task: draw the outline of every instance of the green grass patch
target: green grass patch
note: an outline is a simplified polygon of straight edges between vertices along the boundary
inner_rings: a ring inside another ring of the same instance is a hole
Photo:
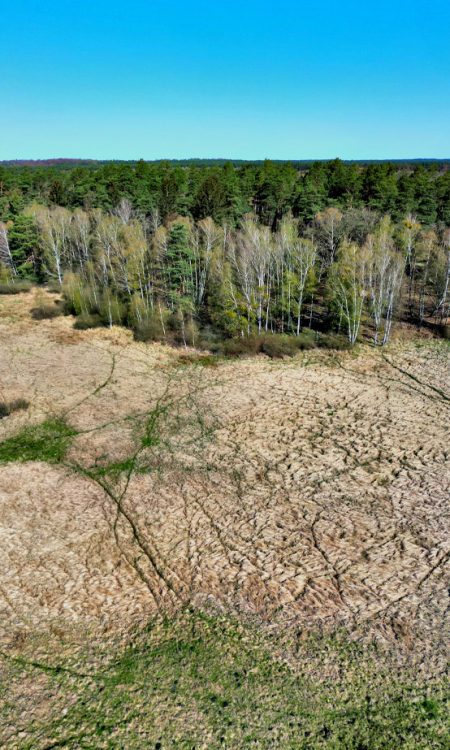
[[[21,746],[24,750],[41,747],[37,738],[46,737],[47,747],[122,748],[137,750],[141,748],[231,750],[259,749],[264,750],[375,750],[448,748],[449,735],[445,688],[443,684],[419,685],[390,673],[381,673],[371,655],[329,640],[307,647],[294,669],[273,656],[273,651],[257,631],[224,617],[208,616],[198,612],[185,612],[177,617],[153,623],[119,654],[111,653],[109,665],[95,671],[86,679],[55,670],[46,672],[46,685],[41,701],[50,693],[67,696],[64,715],[59,709],[45,719],[28,720]],[[337,649],[336,657],[340,667],[339,676],[331,676],[326,667],[332,648]],[[18,664],[10,666],[20,681]]]
[[[136,461],[134,457],[130,457],[123,460],[99,466],[97,465],[89,469],[89,475],[95,480],[102,479],[106,479],[114,482],[115,481],[124,474],[131,474],[136,467]]]
[[[71,439],[78,433],[62,419],[54,418],[37,425],[26,426],[18,433],[0,443],[0,463],[35,461],[41,461],[54,464],[62,461],[71,443]]]
[[[204,354],[191,353],[180,355],[175,362],[173,366],[185,366],[194,365],[204,367],[210,367],[214,368],[219,366],[221,360],[218,355],[210,354]]]

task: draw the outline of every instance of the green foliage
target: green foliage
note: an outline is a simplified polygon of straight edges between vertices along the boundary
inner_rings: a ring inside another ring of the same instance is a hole
[[[209,367],[214,368],[219,366],[220,362],[220,358],[216,355],[212,354],[208,354],[186,353],[187,354],[180,355],[177,360],[176,366],[184,366],[195,365],[203,367]]]
[[[0,463],[35,461],[41,461],[49,463],[58,463],[63,460],[71,442],[72,437],[78,433],[62,419],[56,417],[37,425],[28,425],[15,435],[0,442]]]
[[[181,214],[201,218],[208,215],[233,226],[253,207],[262,221],[273,227],[290,210],[305,223],[311,221],[317,212],[331,205],[342,207],[366,205],[383,212],[390,212],[397,218],[409,211],[425,222],[440,220],[448,223],[449,172],[444,169],[436,172],[433,164],[383,163],[349,163],[336,159],[328,162],[262,162],[242,162],[194,160],[178,163],[163,162],[105,163],[69,163],[35,167],[22,166],[0,167],[3,190],[0,202],[0,221],[19,221],[14,249],[25,263],[35,251],[30,223],[26,229],[19,217],[24,207],[32,201],[51,202],[70,208],[78,207],[112,209],[125,197],[144,214],[151,215],[156,209],[163,220]]]
[[[162,340],[184,346],[198,346],[207,327],[227,339],[248,338],[267,330],[280,335],[301,333],[303,323],[321,330],[331,323],[354,343],[369,316],[372,327],[384,332],[379,341],[384,344],[389,338],[392,322],[405,308],[400,297],[408,290],[408,321],[430,324],[431,316],[445,318],[449,296],[445,263],[447,242],[445,226],[434,223],[448,213],[449,178],[427,164],[407,169],[384,163],[357,165],[336,160],[311,164],[194,162],[174,165],[169,163],[99,164],[95,171],[84,166],[70,171],[57,166],[41,173],[6,169],[2,175],[2,260],[0,291],[14,291],[9,246],[22,276],[29,274],[25,264],[31,261],[35,277],[62,285],[65,311],[80,317],[79,328],[87,327],[99,316],[103,325],[129,325],[139,340]],[[388,241],[397,261],[388,269],[390,281],[382,304],[375,304],[374,269],[382,273],[374,258],[386,220],[390,225]],[[287,357],[298,345],[284,340],[266,342],[265,351]],[[405,222],[416,223],[418,238],[405,239]],[[252,349],[252,342],[227,344],[231,349]],[[32,315],[46,318],[57,313],[48,308]],[[406,208],[417,213],[423,224],[404,214]],[[405,268],[410,281],[401,287]],[[62,204],[49,206],[49,195]]]
[[[113,484],[124,474],[130,474],[135,468],[135,461],[132,457],[116,462],[112,462],[108,464],[100,466],[95,466],[89,469],[88,473],[90,477],[97,481],[106,479],[108,482]]]
[[[134,293],[131,298],[128,309],[127,320],[128,325],[133,329],[138,328],[148,317],[153,315],[154,311],[150,309],[147,303],[136,293]]]
[[[233,338],[225,340],[222,346],[223,353],[227,356],[234,357],[254,355],[260,352],[261,350],[262,341],[260,337],[254,336],[248,336],[246,337]]]
[[[12,257],[18,274],[20,278],[26,278],[34,280],[40,276],[40,268],[38,252],[39,246],[39,236],[36,224],[34,218],[25,214],[20,213],[15,217],[12,225],[8,232],[9,245]]]
[[[126,319],[126,310],[125,306],[121,301],[109,288],[104,288],[100,301],[99,308],[100,316],[103,323],[110,326],[115,325],[119,325]]]
[[[143,320],[136,324],[133,330],[135,341],[148,342],[161,341],[165,339],[165,330],[163,326],[163,322],[159,314],[155,313],[146,316]]]
[[[168,320],[168,324],[172,334],[172,342],[178,345],[190,346],[195,347],[199,339],[199,334],[198,327],[189,309],[187,313],[180,307],[174,311]]]
[[[320,333],[317,337],[317,344],[318,348],[328,349],[333,350],[341,350],[345,351],[350,349],[351,345],[347,337],[343,335],[336,333],[325,333],[327,334]]]
[[[100,294],[99,290],[84,280],[78,275],[68,271],[64,276],[62,291],[65,305],[65,309],[67,313],[77,315],[86,315],[92,313],[98,313]]]
[[[226,212],[226,193],[219,174],[210,171],[204,178],[197,192],[192,209],[192,212],[195,219],[199,220],[210,217],[218,222],[222,221]]]
[[[100,315],[96,314],[84,313],[79,315],[75,321],[73,327],[79,330],[84,330],[101,327],[104,325],[103,321]]]
[[[170,229],[168,238],[167,251],[165,257],[164,274],[166,283],[165,288],[165,292],[173,306],[179,306],[184,300],[192,298],[194,285],[193,282],[194,262],[193,253],[189,243],[189,231],[186,225],[181,223],[174,223]]]
[[[315,337],[313,331],[308,332],[304,331],[299,336],[275,335],[274,334],[263,337],[261,347],[262,352],[271,358],[293,357],[299,350],[309,349],[315,347]]]
[[[227,356],[234,357],[253,355],[260,353],[265,354],[271,358],[293,357],[298,351],[315,348],[316,333],[312,330],[304,329],[299,336],[290,336],[283,334],[274,334],[270,333],[259,336],[254,335],[246,337],[232,338],[224,341],[218,350]]]
[[[37,711],[32,721],[25,718],[21,723],[22,732],[26,727],[28,736],[20,741],[22,750],[36,748],[44,735],[47,747],[126,748],[130,750],[176,748],[187,750],[207,746],[209,750],[258,748],[262,750],[391,750],[398,748],[405,750],[445,750],[450,740],[448,722],[448,691],[443,680],[427,685],[378,668],[371,655],[342,640],[324,638],[303,648],[295,670],[273,655],[274,648],[252,629],[223,616],[209,616],[189,609],[174,617],[155,620],[128,645],[115,652],[101,669],[83,668],[78,657],[76,674],[52,667],[40,672],[40,683],[44,682],[47,692],[66,696],[64,713],[59,708],[44,722]],[[17,660],[6,664],[7,679],[18,681],[36,670]],[[334,660],[336,670],[326,669],[330,660]]]
[[[271,358],[293,357],[297,352],[318,348],[337,350],[347,350],[351,347],[348,339],[344,336],[332,333],[326,334],[316,332],[310,329],[304,329],[298,336],[292,336],[280,334],[267,334],[260,336],[251,336],[227,339],[220,345],[214,346],[213,351],[232,357],[249,356],[261,353],[265,354]]]

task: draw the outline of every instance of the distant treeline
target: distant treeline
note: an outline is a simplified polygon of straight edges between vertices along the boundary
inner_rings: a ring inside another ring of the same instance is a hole
[[[109,163],[95,166],[59,167],[0,167],[0,279],[4,291],[17,291],[26,282],[49,283],[63,291],[66,311],[76,314],[78,326],[124,324],[133,328],[137,337],[213,347],[227,339],[259,347],[256,339],[281,334],[280,351],[290,350],[294,339],[305,342],[305,329],[341,334],[352,346],[365,329],[378,345],[388,342],[395,318],[423,325],[426,321],[445,324],[450,312],[450,170],[439,164],[413,166],[384,163],[362,165],[335,161],[314,163],[302,169],[291,163],[261,163],[182,166],[167,162]],[[43,309],[37,315],[53,314]]]
[[[0,164],[0,222],[12,221],[32,202],[73,208],[113,210],[123,198],[130,201],[135,212],[145,219],[157,215],[163,223],[177,216],[189,217],[197,221],[210,217],[217,223],[236,227],[248,213],[254,213],[261,223],[275,231],[282,218],[289,214],[299,220],[301,226],[307,226],[318,212],[332,206],[342,210],[366,207],[399,220],[409,213],[424,225],[450,224],[450,161],[356,163],[337,160],[326,162],[246,162],[215,160],[185,160],[177,162],[74,162],[67,160],[55,160],[52,166],[24,166],[21,162]]]
[[[409,214],[398,221],[366,207],[341,209],[331,206],[317,213],[306,227],[290,213],[278,220],[274,229],[258,220],[254,213],[245,215],[238,227],[217,223],[210,217],[198,219],[177,215],[162,221],[156,209],[148,218],[125,197],[111,210],[75,208],[33,202],[11,220],[0,223],[0,291],[8,293],[24,289],[24,280],[45,282],[63,293],[65,310],[77,316],[77,328],[119,324],[130,326],[139,340],[159,340],[232,353],[262,350],[274,356],[293,352],[296,347],[316,345],[321,331],[329,338],[337,333],[353,346],[363,331],[373,337],[374,344],[387,344],[395,318],[422,325],[431,321],[445,328],[450,306],[450,230],[442,224],[430,228]],[[45,306],[33,312],[38,317],[53,317],[57,308]]]

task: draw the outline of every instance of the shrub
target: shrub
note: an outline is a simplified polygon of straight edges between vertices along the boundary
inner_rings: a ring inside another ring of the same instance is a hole
[[[299,349],[310,348],[314,347],[314,341],[311,341],[311,337],[303,338],[300,336],[293,336],[272,334],[264,337],[262,344],[262,351],[268,356],[272,358],[281,358],[285,356],[293,357]]]
[[[262,352],[271,358],[281,358],[285,356],[292,356],[296,353],[297,349],[291,337],[283,335],[272,334],[264,337],[261,347]]]
[[[86,329],[102,327],[103,323],[102,318],[97,314],[85,314],[78,316],[74,323],[73,327],[78,330],[86,330]]]
[[[219,357],[215,355],[211,354],[205,354],[185,353],[187,354],[180,355],[177,360],[177,364],[182,366],[187,365],[197,365],[205,367],[217,367],[220,361]]]
[[[195,347],[198,342],[198,328],[196,322],[191,318],[187,318],[181,322],[179,328],[172,328],[173,334],[173,343],[179,346],[190,346]]]
[[[60,281],[54,280],[49,280],[47,283],[47,287],[48,291],[56,293],[60,293],[61,291],[61,286],[59,282]]]
[[[4,401],[0,401],[0,418],[8,416],[12,413],[19,410],[24,410],[28,408],[29,402],[24,399],[16,399],[9,402]]]
[[[262,336],[252,336],[228,339],[220,346],[210,347],[212,351],[218,351],[228,356],[237,356],[254,355],[261,352],[272,358],[279,358],[287,356],[292,357],[297,351],[308,349],[315,348],[316,344],[316,335],[314,331],[307,329],[298,336],[283,334],[266,334]]]
[[[63,310],[57,301],[55,304],[47,304],[43,303],[39,305],[31,310],[31,315],[34,320],[52,319],[63,314]]]
[[[250,355],[255,355],[261,351],[262,343],[262,338],[255,336],[232,338],[224,341],[222,347],[223,353],[227,356],[236,357]]]
[[[30,291],[32,285],[31,282],[25,281],[14,281],[16,282],[0,283],[0,294],[17,294]]]
[[[126,318],[126,306],[107,288],[103,291],[100,303],[99,310],[102,320],[105,325],[120,325]]]
[[[62,290],[65,310],[66,314],[78,315],[99,312],[98,308],[100,296],[100,292],[93,285],[85,283],[77,274],[66,272],[64,276],[64,280]]]
[[[145,318],[136,325],[134,329],[134,337],[136,341],[149,342],[160,341],[164,339],[164,329],[160,317],[157,315],[152,315]]]
[[[347,337],[341,334],[328,333],[326,334],[320,334],[318,338],[317,345],[322,348],[333,350],[348,350],[352,347]]]
[[[299,335],[294,337],[296,343],[297,349],[302,350],[307,350],[316,348],[318,344],[317,339],[317,334],[314,330],[310,329],[304,329]]]
[[[202,327],[199,334],[199,338],[197,342],[197,347],[203,350],[207,350],[214,353],[223,351],[223,337],[220,333],[215,331],[211,326],[207,325]]]
[[[195,347],[198,342],[199,333],[197,324],[192,315],[192,310],[183,310],[180,306],[168,316],[167,323],[168,330],[173,334],[169,337],[174,344]]]

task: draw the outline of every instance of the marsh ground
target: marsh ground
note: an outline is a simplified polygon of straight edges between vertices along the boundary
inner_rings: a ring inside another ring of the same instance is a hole
[[[0,420],[0,632],[3,661],[3,746],[9,748],[96,747],[306,747],[366,748],[445,747],[444,679],[448,654],[449,464],[450,361],[448,343],[425,339],[397,340],[384,352],[363,348],[354,353],[304,352],[292,360],[272,361],[264,357],[204,365],[195,356],[158,345],[139,344],[123,329],[75,331],[69,318],[31,321],[32,294],[0,298],[0,399],[25,398],[31,406]]]

